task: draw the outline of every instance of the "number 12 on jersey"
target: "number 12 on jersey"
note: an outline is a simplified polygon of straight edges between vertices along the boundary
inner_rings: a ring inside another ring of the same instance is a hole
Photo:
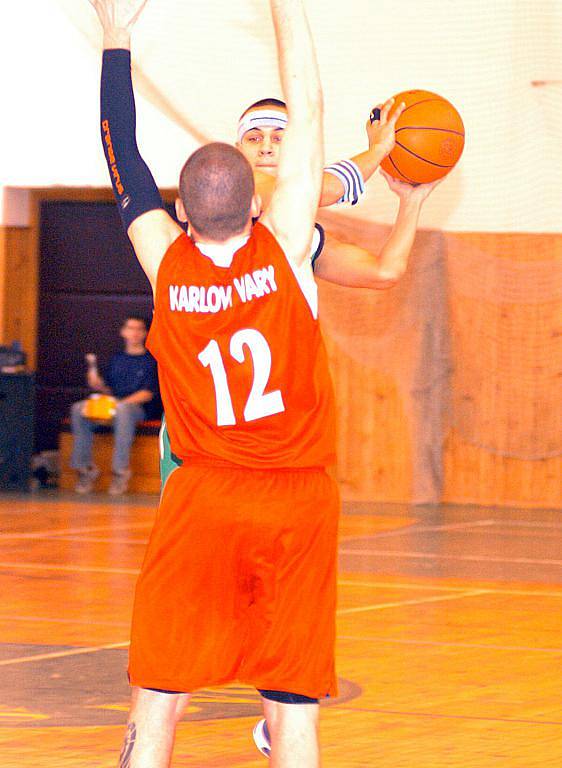
[[[253,370],[253,380],[244,410],[244,418],[246,422],[252,421],[285,411],[283,399],[280,389],[265,393],[271,370],[271,352],[267,341],[261,333],[254,329],[243,329],[233,334],[230,343],[230,355],[239,363],[244,363],[246,356],[244,347],[248,348],[252,358]],[[204,367],[209,367],[213,378],[216,400],[216,414],[218,426],[236,425],[236,421],[228,383],[228,378],[219,346],[216,340],[211,340],[197,357]]]

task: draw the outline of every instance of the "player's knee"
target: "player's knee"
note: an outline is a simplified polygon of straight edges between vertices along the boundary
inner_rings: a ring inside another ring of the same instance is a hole
[[[259,690],[262,698],[264,712],[271,734],[286,730],[294,731],[313,731],[317,729],[319,717],[319,704],[317,699],[295,694],[276,691],[269,691]]]
[[[189,702],[190,694],[159,689],[139,688],[133,688],[133,705],[132,712],[137,715],[139,714],[147,716],[151,722],[159,721],[163,723],[177,723],[182,716]]]

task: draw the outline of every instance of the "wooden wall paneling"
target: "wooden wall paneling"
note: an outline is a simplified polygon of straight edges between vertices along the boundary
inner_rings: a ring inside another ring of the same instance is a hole
[[[6,252],[6,227],[0,225],[0,344],[5,344],[7,340],[5,332],[6,310],[6,303],[7,299],[6,294],[6,263],[7,259]]]
[[[444,485],[443,502],[448,503],[508,506],[512,505],[527,508],[562,508],[562,456],[539,460],[525,460],[494,454],[481,447],[470,445],[452,428],[447,437],[444,449]]]
[[[369,366],[362,365],[350,356],[324,331],[336,395],[337,425],[337,478],[340,483],[343,498],[351,500],[377,500],[393,502],[409,501],[411,496],[411,451],[410,424],[404,412],[402,400],[393,379]]]
[[[36,279],[30,245],[31,232],[29,228],[19,227],[1,227],[0,232],[0,342],[8,344],[14,340],[21,341],[33,364],[34,360],[32,346],[33,334],[32,317],[35,309]]]
[[[444,445],[444,502],[489,505],[514,505],[527,508],[562,508],[562,456],[559,452],[562,435],[562,315],[556,278],[562,263],[562,236],[554,234],[495,234],[465,233],[447,236],[453,275],[450,302],[455,369],[453,380],[453,421]],[[479,271],[486,264],[488,284],[470,271],[468,262]],[[461,259],[468,259],[461,292],[456,292],[463,267]],[[522,279],[520,269],[529,270],[529,278]],[[547,266],[542,274],[539,262]],[[494,296],[496,288],[504,294]],[[512,274],[505,270],[514,267]]]

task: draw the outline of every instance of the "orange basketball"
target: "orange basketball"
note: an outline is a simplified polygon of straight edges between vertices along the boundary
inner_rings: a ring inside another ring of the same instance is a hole
[[[396,123],[396,143],[394,149],[381,163],[381,167],[396,179],[414,184],[432,182],[446,175],[456,165],[463,151],[465,138],[464,127],[461,117],[452,104],[437,94],[423,90],[410,90],[398,94],[394,97],[396,106],[404,101],[406,108]]]

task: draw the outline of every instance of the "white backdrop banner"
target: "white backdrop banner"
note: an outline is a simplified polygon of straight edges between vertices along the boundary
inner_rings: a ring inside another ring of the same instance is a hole
[[[365,122],[372,106],[398,91],[416,87],[436,91],[454,103],[465,121],[467,140],[462,162],[429,200],[424,211],[422,226],[461,231],[562,232],[562,2],[558,0],[349,0],[308,0],[307,6],[314,29],[325,92],[326,159],[331,162],[363,150],[366,146]],[[133,64],[137,101],[139,146],[161,187],[176,187],[179,171],[188,154],[206,140],[234,141],[238,116],[249,103],[267,96],[281,96],[267,0],[149,0],[133,36]],[[100,146],[98,123],[101,35],[96,15],[87,0],[22,0],[0,3],[0,53],[3,78],[0,153],[0,185],[16,187],[63,185],[107,186],[108,180]],[[372,180],[362,204],[345,214],[392,222],[397,202],[379,176]]]

